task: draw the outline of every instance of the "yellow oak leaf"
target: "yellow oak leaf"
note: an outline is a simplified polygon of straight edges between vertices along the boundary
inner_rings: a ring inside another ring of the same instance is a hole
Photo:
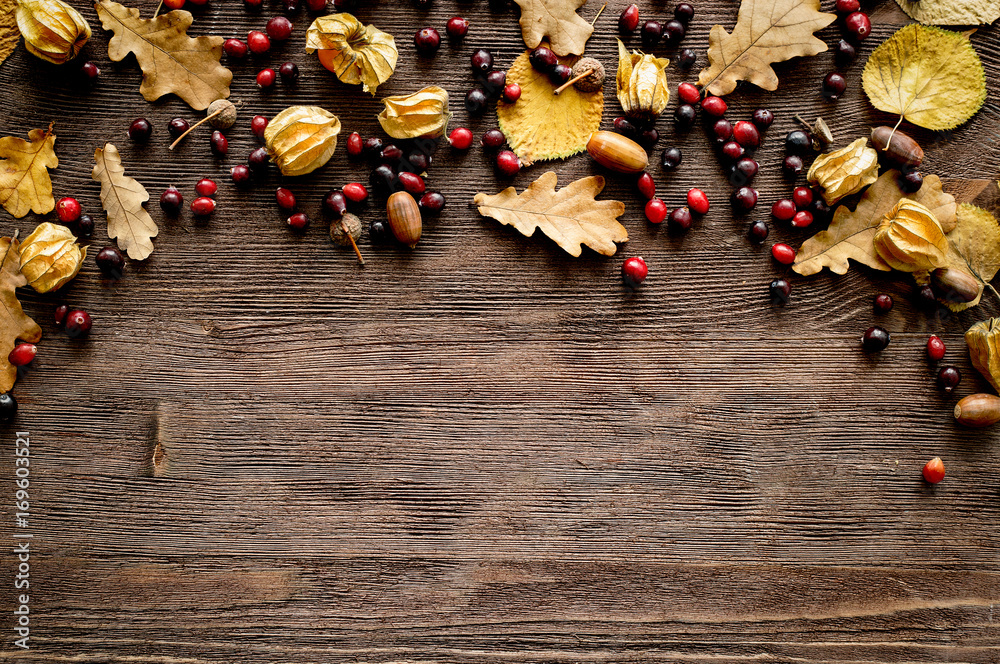
[[[104,29],[114,31],[114,36],[109,40],[108,53],[112,61],[121,61],[130,53],[134,54],[144,74],[140,92],[148,102],[173,92],[195,110],[205,110],[214,100],[226,98],[230,95],[229,85],[233,76],[232,72],[221,64],[223,38],[216,36],[188,37],[186,32],[193,22],[192,14],[183,10],[174,10],[150,20],[140,18],[138,9],[130,8],[109,0],[100,0],[95,7]]]
[[[972,301],[965,303],[949,303],[948,307],[957,312],[978,305],[981,299],[985,286],[991,282],[1000,269],[1000,227],[995,217],[984,209],[965,203],[958,205],[956,227],[947,235],[948,245],[946,259],[946,267],[955,268],[972,275],[980,285],[979,295]]]
[[[0,342],[0,392],[8,392],[13,386],[17,377],[17,368],[9,362],[8,357],[15,346],[17,338],[29,343],[37,343],[42,338],[42,331],[39,325],[24,313],[15,293],[16,288],[26,285],[28,280],[20,273],[20,259],[19,244],[17,238],[3,237],[0,241],[0,286]]]
[[[911,123],[932,130],[951,129],[969,120],[981,107],[986,97],[986,89],[983,66],[967,36],[960,33],[911,23],[902,28],[873,51],[865,66],[862,78],[863,88],[873,106],[883,111],[900,115]]]
[[[0,0],[0,64],[15,50],[19,40],[20,34],[16,21],[15,14],[16,0]]]
[[[95,163],[92,173],[92,179],[101,183],[100,199],[108,217],[108,236],[116,240],[119,247],[135,260],[143,260],[153,252],[152,238],[158,234],[158,228],[142,204],[150,198],[146,190],[138,181],[125,175],[118,150],[113,144],[107,143],[103,148],[95,149]]]
[[[514,0],[521,8],[520,24],[524,41],[528,49],[535,49],[547,37],[551,44],[551,48],[558,56],[575,55],[583,55],[587,41],[594,30],[593,26],[576,14],[577,9],[586,4],[587,0]]]
[[[743,0],[740,6],[737,22],[731,34],[720,25],[714,25],[710,33],[708,55],[710,65],[700,72],[698,84],[712,94],[725,95],[733,91],[739,81],[746,80],[765,90],[777,90],[779,80],[771,65],[795,57],[816,55],[827,50],[827,45],[812,34],[831,24],[837,17],[833,14],[820,12],[820,0]]]
[[[555,87],[546,75],[534,69],[529,62],[529,51],[516,58],[507,74],[507,82],[519,85],[523,93],[515,104],[499,102],[497,108],[498,123],[509,145],[525,166],[535,162],[563,158],[585,151],[589,135],[599,130],[603,111],[603,91],[583,92],[571,85],[558,95],[553,93]],[[578,58],[559,58],[561,63],[572,67]]]
[[[538,229],[558,244],[561,248],[574,257],[581,256],[583,244],[604,255],[611,256],[617,252],[616,243],[628,242],[627,230],[616,219],[624,213],[624,204],[614,200],[594,200],[603,189],[606,181],[600,175],[581,178],[556,192],[557,174],[551,171],[544,174],[519,195],[514,187],[510,187],[495,195],[477,193],[474,199],[481,214],[512,226],[528,238]]]
[[[896,0],[897,4],[913,19],[926,25],[966,25],[989,24],[1000,18],[1000,2],[992,0]]]
[[[54,209],[55,204],[52,192],[52,185],[47,169],[57,167],[59,162],[54,149],[56,136],[50,124],[49,130],[35,129],[28,132],[29,141],[14,137],[0,137],[0,199],[0,203],[13,217],[20,218],[32,211],[38,214],[46,214]]]
[[[849,259],[877,270],[888,271],[892,269],[878,254],[874,245],[874,237],[883,219],[904,197],[917,202],[931,210],[945,232],[951,231],[956,225],[956,205],[954,197],[943,192],[940,179],[936,174],[925,177],[921,189],[913,194],[905,194],[898,186],[899,171],[889,170],[865,191],[853,212],[843,204],[837,208],[830,226],[805,241],[796,255],[792,270],[804,276],[815,274],[827,267],[835,274],[845,275],[849,268]]]
[[[385,83],[393,73],[398,59],[398,55],[393,36],[378,29],[373,25],[365,25],[352,15],[345,12],[316,18],[307,30],[305,53],[317,52],[317,57],[323,66],[337,75],[341,82],[351,85],[363,84],[363,90],[374,95],[379,85]]]

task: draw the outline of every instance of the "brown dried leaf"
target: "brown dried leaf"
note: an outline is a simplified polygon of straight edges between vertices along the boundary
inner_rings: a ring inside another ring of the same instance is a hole
[[[477,193],[474,199],[481,214],[495,219],[506,225],[511,225],[528,238],[539,228],[571,256],[581,256],[583,243],[603,255],[612,256],[618,251],[615,243],[627,242],[628,232],[616,219],[624,213],[624,203],[612,200],[595,201],[595,196],[603,190],[606,181],[600,176],[584,177],[556,192],[557,174],[551,171],[544,174],[519,195],[513,186],[495,195]]]
[[[158,234],[158,229],[149,214],[141,205],[150,198],[147,191],[139,182],[125,175],[118,150],[112,143],[108,143],[102,148],[95,149],[96,164],[92,172],[92,178],[101,183],[101,196],[102,205],[108,216],[108,236],[116,240],[119,247],[135,260],[143,260],[153,252],[152,238]]]
[[[801,56],[812,56],[827,50],[827,44],[812,35],[837,19],[834,14],[820,12],[820,0],[742,0],[737,21],[732,33],[727,33],[721,25],[715,25],[710,33],[708,54],[710,65],[700,72],[698,84],[714,95],[726,95],[733,91],[739,81],[746,80],[765,90],[777,90],[779,80],[770,64]]]
[[[577,9],[586,4],[587,0],[514,0],[521,8],[520,24],[524,41],[529,49],[535,49],[547,36],[553,51],[559,56],[576,55],[583,55],[587,41],[594,30],[593,26],[576,14]]]
[[[37,214],[45,214],[53,210],[55,204],[52,192],[52,185],[47,169],[57,167],[59,162],[54,149],[55,137],[51,124],[48,130],[34,129],[28,132],[29,141],[14,137],[0,137],[0,203],[13,217],[20,218],[33,211]]]
[[[379,30],[373,25],[364,25],[352,15],[345,12],[316,18],[307,31],[306,53],[318,51],[317,56],[323,66],[336,74],[341,82],[352,85],[363,84],[363,90],[374,95],[378,86],[386,82],[396,67],[398,53],[392,35]]]
[[[108,0],[100,0],[95,7],[104,29],[114,31],[114,36],[109,40],[108,53],[112,61],[120,61],[130,53],[134,54],[143,72],[143,81],[139,90],[147,101],[153,101],[169,93],[174,93],[196,110],[204,110],[215,100],[229,97],[232,72],[220,64],[223,38],[216,36],[187,37],[186,32],[193,22],[192,14],[183,10],[174,10],[151,19],[140,19],[139,11]]]
[[[0,240],[0,299],[2,306],[0,312],[0,392],[8,392],[13,386],[17,377],[17,369],[8,361],[8,356],[15,346],[17,338],[29,343],[36,343],[41,339],[42,331],[39,325],[24,313],[15,293],[16,288],[26,285],[27,281],[20,271],[19,243],[16,238],[4,237]]]
[[[16,23],[15,14],[16,0],[0,0],[0,64],[15,50],[19,40],[20,34]]]
[[[838,207],[829,228],[816,234],[804,242],[797,254],[793,269],[799,274],[806,276],[818,273],[826,266],[835,274],[847,274],[850,259],[877,270],[886,271],[892,269],[878,256],[874,246],[874,236],[885,215],[904,197],[914,200],[930,209],[946,233],[954,228],[956,221],[956,205],[954,197],[943,192],[940,179],[936,174],[925,177],[921,189],[915,194],[905,194],[898,186],[899,171],[891,170],[883,174],[863,195],[853,212],[843,205]]]
[[[990,24],[1000,18],[1000,2],[992,0],[896,0],[897,4],[913,19],[926,25],[963,25]]]
[[[946,259],[946,267],[956,268],[971,274],[981,285],[979,296],[971,302],[947,305],[956,312],[979,305],[985,285],[991,282],[1000,269],[1000,227],[995,217],[987,211],[969,204],[960,204],[957,211],[957,226],[947,235],[948,245]]]

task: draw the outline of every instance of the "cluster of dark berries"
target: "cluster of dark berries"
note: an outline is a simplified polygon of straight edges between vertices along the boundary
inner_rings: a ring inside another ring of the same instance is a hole
[[[492,53],[486,49],[478,49],[470,56],[470,62],[473,75],[481,87],[476,87],[468,91],[465,98],[465,107],[470,116],[480,116],[487,110],[490,102],[501,98],[507,103],[514,103],[521,97],[521,88],[517,85],[506,85],[506,71],[494,69],[494,59]]]
[[[655,49],[662,41],[669,47],[676,47],[686,35],[689,23],[694,15],[694,7],[688,3],[680,3],[674,9],[673,18],[665,22],[654,20],[647,20],[642,24],[641,35],[642,47],[648,51]],[[631,4],[620,14],[618,22],[619,33],[624,37],[631,36],[639,26],[640,21],[639,10],[637,4]],[[683,49],[678,53],[677,64],[682,69],[690,69],[694,64],[697,58],[696,52],[691,49]]]
[[[417,51],[421,56],[430,57],[438,52],[441,42],[441,36],[438,30],[432,27],[425,27],[415,32],[414,43]],[[446,25],[446,32],[452,43],[458,43],[467,35],[469,27],[469,21],[461,16],[453,16]]]

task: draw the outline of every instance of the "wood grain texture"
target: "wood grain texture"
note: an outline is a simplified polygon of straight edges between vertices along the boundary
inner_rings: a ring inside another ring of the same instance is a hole
[[[527,238],[477,214],[471,198],[513,184],[521,190],[549,167],[539,164],[510,181],[496,177],[484,152],[439,149],[427,183],[449,198],[444,215],[428,222],[416,250],[362,244],[368,267],[331,243],[320,222],[301,237],[288,233],[273,201],[278,174],[249,192],[232,188],[227,173],[257,145],[247,120],[295,104],[318,104],[340,115],[345,132],[377,135],[381,95],[410,93],[432,81],[452,93],[454,124],[488,130],[496,118],[468,119],[460,101],[473,82],[466,62],[474,48],[489,47],[504,68],[522,51],[516,8],[492,12],[485,3],[436,0],[427,12],[403,2],[370,2],[357,16],[396,36],[401,66],[374,99],[340,83],[300,49],[310,15],[298,12],[293,39],[264,58],[234,65],[233,100],[242,104],[227,159],[212,158],[206,130],[168,152],[167,121],[196,115],[174,96],[149,105],[138,93],[141,74],[132,59],[109,63],[106,33],[98,29],[85,51],[104,71],[91,88],[18,49],[0,68],[6,99],[0,136],[56,122],[60,167],[52,173],[56,196],[73,195],[99,220],[95,245],[108,239],[91,170],[93,150],[109,140],[119,146],[126,171],[156,195],[172,183],[190,200],[201,176],[220,180],[219,209],[208,223],[149,210],[160,227],[153,255],[117,282],[103,280],[92,261],[63,293],[22,298],[45,331],[39,357],[15,388],[22,412],[0,435],[0,475],[6,543],[13,514],[13,431],[32,433],[32,649],[24,652],[11,644],[14,557],[0,554],[0,662],[694,662],[1000,662],[1000,503],[998,430],[963,430],[950,416],[958,397],[988,389],[969,364],[961,335],[974,321],[997,312],[996,301],[962,314],[920,312],[905,278],[852,269],[846,276],[792,277],[793,300],[781,309],[766,302],[766,284],[783,271],[745,239],[745,228],[792,188],[780,174],[784,133],[797,126],[792,116],[825,117],[841,145],[895,119],[871,109],[859,87],[864,57],[908,20],[893,2],[865,3],[875,26],[846,75],[849,93],[833,104],[818,94],[834,54],[778,64],[779,91],[739,90],[728,98],[734,120],[766,105],[778,116],[759,153],[761,205],[753,215],[734,217],[727,202],[730,189],[700,125],[682,135],[664,117],[657,151],[678,144],[685,159],[675,174],[652,169],[660,195],[673,208],[694,185],[707,191],[714,209],[683,239],[647,225],[631,179],[604,172],[584,156],[556,163],[560,186],[589,173],[609,177],[603,197],[624,201],[630,241],[617,258],[569,257],[544,237]],[[939,174],[958,197],[993,206],[999,159],[1000,28],[992,25],[971,37],[987,68],[987,105],[969,124],[946,134],[907,128],[926,150],[925,172]],[[196,9],[192,35],[244,36],[278,10],[273,2],[258,16],[231,0]],[[287,182],[312,217],[327,189],[368,175],[340,150],[324,169]],[[735,23],[737,2],[702,0],[683,45],[700,53],[692,72],[669,71],[671,85],[698,78],[711,25]],[[467,39],[429,59],[416,57],[411,34],[458,13],[473,23]],[[965,379],[952,397],[939,392],[922,346],[930,333],[941,335]],[[88,341],[69,340],[51,323],[51,309],[63,300],[91,311],[96,325]],[[297,61],[301,80],[262,94],[252,80],[261,65]],[[610,3],[587,51],[614,66],[617,5]],[[622,256],[644,255],[651,275],[639,293],[623,292],[618,274]],[[860,353],[859,335],[875,322],[892,331],[892,345],[876,358]],[[154,140],[140,147],[124,138],[128,122],[140,115],[152,120]],[[922,483],[919,469],[932,456],[944,457],[949,476],[935,488]],[[39,219],[0,215],[0,232],[29,231]],[[897,298],[893,312],[876,320],[870,302],[881,291]],[[612,76],[606,84],[605,128],[618,113]],[[666,19],[667,4],[639,3],[643,17]],[[799,244],[808,234],[774,227],[771,238]],[[836,24],[818,34],[830,45],[840,38]],[[579,12],[589,22],[601,5],[592,0]],[[95,27],[93,8],[74,2]],[[156,3],[136,4],[149,17]]]

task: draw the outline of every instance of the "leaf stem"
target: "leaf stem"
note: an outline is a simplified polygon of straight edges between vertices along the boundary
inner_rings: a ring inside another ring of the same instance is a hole
[[[221,108],[208,116],[207,116],[195,124],[182,134],[169,146],[168,150],[173,150],[176,145],[197,127],[222,113],[226,108]]]
[[[578,81],[590,75],[595,71],[591,68],[586,70],[579,75],[571,79],[554,90],[554,95],[558,95],[568,87],[574,84]]]
[[[347,236],[361,265],[365,265],[365,261],[352,235],[346,226],[342,219],[340,223],[341,228]]]
[[[891,144],[892,139],[896,131],[903,120],[903,115],[901,115],[899,119],[891,131],[890,136],[887,142],[886,147],[887,152]]]
[[[154,13],[152,18],[154,19],[158,16],[159,12],[162,7],[163,3],[163,0],[160,0],[160,1]]]
[[[608,2],[605,2],[592,21],[591,24],[593,26],[601,15],[607,6]]]

